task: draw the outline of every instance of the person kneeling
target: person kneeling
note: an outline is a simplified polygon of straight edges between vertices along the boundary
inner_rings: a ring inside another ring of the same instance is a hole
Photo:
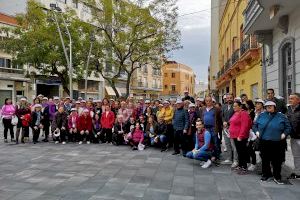
[[[131,144],[132,150],[136,150],[138,149],[138,145],[143,144],[144,138],[144,134],[140,127],[140,123],[138,122],[137,121],[135,128],[132,130],[131,135],[128,139],[129,141],[130,146]]]
[[[186,154],[186,157],[192,159],[200,160],[201,161],[205,161],[205,162],[202,166],[202,168],[208,168],[211,164],[211,158],[213,146],[211,142],[211,134],[207,131],[204,128],[203,122],[202,121],[198,121],[197,120],[196,125],[197,130],[195,136],[196,134],[195,148],[191,151]]]

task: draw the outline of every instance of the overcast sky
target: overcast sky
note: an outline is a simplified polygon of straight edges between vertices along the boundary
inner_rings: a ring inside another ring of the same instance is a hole
[[[177,51],[172,53],[171,59],[183,64],[185,64],[193,68],[197,76],[197,80],[199,80],[207,82],[207,69],[209,64],[210,46],[210,0],[178,0],[178,5],[180,14],[178,26],[181,31],[182,35],[182,43],[183,49]],[[4,12],[9,14],[13,14],[17,11],[18,12],[25,10],[25,4],[26,0],[0,0],[0,12]],[[194,12],[199,12],[194,14],[186,15]]]

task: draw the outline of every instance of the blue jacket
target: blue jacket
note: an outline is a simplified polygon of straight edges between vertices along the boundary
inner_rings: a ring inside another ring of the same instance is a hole
[[[291,132],[291,127],[290,123],[287,118],[284,114],[278,112],[273,114],[267,113],[269,112],[264,112],[259,115],[253,126],[253,131],[256,132],[258,131],[260,135],[261,139],[266,140],[276,141],[280,141],[281,139],[281,134],[284,133],[287,137]],[[273,115],[275,115],[268,125],[265,129],[264,133],[262,133],[262,131],[267,124],[267,123],[272,116]]]
[[[173,127],[175,131],[182,130],[188,130],[189,126],[189,115],[187,110],[183,109],[176,109],[175,114],[174,112],[173,123]]]

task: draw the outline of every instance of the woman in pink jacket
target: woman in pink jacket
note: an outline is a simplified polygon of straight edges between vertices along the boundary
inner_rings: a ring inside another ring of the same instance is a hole
[[[77,112],[77,109],[76,108],[72,108],[71,110],[71,114],[69,115],[68,122],[68,126],[69,132],[68,139],[70,143],[70,141],[72,142],[76,142],[77,130],[77,124],[79,116]]]
[[[140,123],[137,122],[135,127],[132,131],[131,133],[131,137],[129,139],[129,144],[131,145],[132,149],[132,150],[136,150],[138,149],[138,145],[143,143],[144,139],[144,133],[141,129],[140,127]]]
[[[238,174],[242,175],[247,173],[247,160],[248,156],[247,149],[247,143],[249,135],[249,133],[252,123],[251,119],[247,111],[244,111],[241,106],[242,106],[241,102],[237,101],[233,104],[233,108],[235,112],[233,116],[231,118],[229,122],[230,122],[229,133],[230,131],[230,138],[234,140],[236,147],[238,155],[238,160],[239,164],[237,168],[236,169]]]
[[[8,130],[10,130],[11,140],[13,143],[14,141],[14,133],[13,126],[11,122],[12,122],[12,118],[15,114],[16,109],[14,105],[12,104],[12,100],[8,98],[5,99],[5,104],[3,105],[1,110],[0,115],[3,119],[4,131],[4,142],[6,143],[8,142],[7,137]]]

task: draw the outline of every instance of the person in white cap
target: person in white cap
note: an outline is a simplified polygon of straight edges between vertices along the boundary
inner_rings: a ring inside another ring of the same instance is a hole
[[[291,133],[292,128],[286,116],[280,112],[276,111],[276,103],[272,101],[268,101],[265,103],[266,111],[260,114],[256,120],[253,126],[253,130],[260,139],[260,149],[262,161],[262,174],[261,181],[266,181],[273,176],[274,178],[274,182],[281,185],[284,184],[281,179],[281,170],[282,164],[285,160],[285,156],[286,144],[285,140],[287,136]],[[273,174],[271,171],[271,164],[273,168]]]
[[[194,141],[193,141],[196,131],[196,122],[199,118],[200,120],[200,113],[196,111],[196,105],[194,103],[190,103],[192,104],[189,104],[189,112],[188,110],[189,116],[189,127],[188,132],[185,136],[185,138],[184,142],[186,143],[187,151],[191,151],[194,147]]]
[[[33,108],[33,112],[31,114],[31,126],[33,134],[33,142],[35,145],[38,141],[40,133],[40,129],[43,129],[43,118],[42,105],[40,104],[35,104]]]
[[[6,143],[8,142],[7,137],[8,130],[10,130],[11,142],[15,142],[14,139],[14,130],[12,122],[12,120],[16,113],[16,109],[12,102],[13,101],[9,98],[6,98],[4,102],[4,104],[0,110],[0,116],[2,120],[4,127],[4,142]],[[15,123],[14,125],[16,125]]]
[[[70,142],[74,142],[76,141],[77,133],[77,127],[78,121],[79,115],[78,117],[77,109],[75,108],[71,108],[71,113],[68,118],[68,131],[69,129],[68,140]]]
[[[17,118],[18,116],[18,121],[16,135],[16,144],[18,144],[20,134],[21,132],[21,142],[24,143],[25,143],[25,139],[26,141],[29,137],[29,125],[25,126],[25,123],[23,123],[24,118],[29,115],[30,117],[31,112],[30,107],[28,103],[26,98],[24,97],[23,96],[20,100],[19,104],[17,105],[16,114]],[[21,130],[22,127],[22,132]]]
[[[263,112],[264,112],[264,101],[261,99],[256,99],[255,102],[255,113],[254,122],[255,122],[258,116]]]
[[[286,107],[284,99],[279,99],[275,97],[275,94],[274,89],[270,88],[268,89],[267,90],[267,97],[265,101],[265,102],[270,101],[271,101],[275,102],[276,106],[277,113],[278,112],[280,112],[284,114],[287,112],[287,107]]]
[[[173,127],[172,122],[174,115],[174,109],[170,106],[170,102],[166,100],[163,103],[163,107],[161,111],[159,113],[158,118],[162,118],[164,121],[167,127],[166,134],[167,139],[168,143],[167,146],[168,148],[172,148],[173,145],[174,131]]]
[[[187,110],[186,110],[182,107],[184,106],[182,100],[180,99],[179,98],[176,102],[177,109],[176,110],[174,114],[173,120],[174,136],[174,153],[171,155],[175,155],[180,154],[180,147],[181,147],[184,157],[187,152],[187,148],[185,143],[183,143],[183,141],[186,137],[188,132],[189,124],[189,116]]]
[[[102,101],[100,100],[95,100],[94,102],[96,103],[94,111],[96,115],[97,113],[101,118],[102,112]]]
[[[55,144],[58,144],[60,141],[62,144],[66,144],[66,133],[68,124],[67,120],[68,116],[66,112],[64,111],[64,107],[62,106],[60,106],[54,117],[51,128],[52,133],[56,131],[57,133],[58,131],[60,132],[60,136],[58,137],[53,137]]]
[[[66,111],[68,115],[71,113],[72,103],[71,102],[71,98],[70,97],[66,97],[64,104],[65,113]]]
[[[82,115],[79,116],[78,121],[77,127],[78,131],[79,135],[78,133],[79,144],[82,144],[84,139],[85,137],[86,139],[87,144],[90,144],[90,142],[93,138],[92,133],[93,126],[92,121],[92,117],[90,115],[90,111],[88,109],[84,109]]]

